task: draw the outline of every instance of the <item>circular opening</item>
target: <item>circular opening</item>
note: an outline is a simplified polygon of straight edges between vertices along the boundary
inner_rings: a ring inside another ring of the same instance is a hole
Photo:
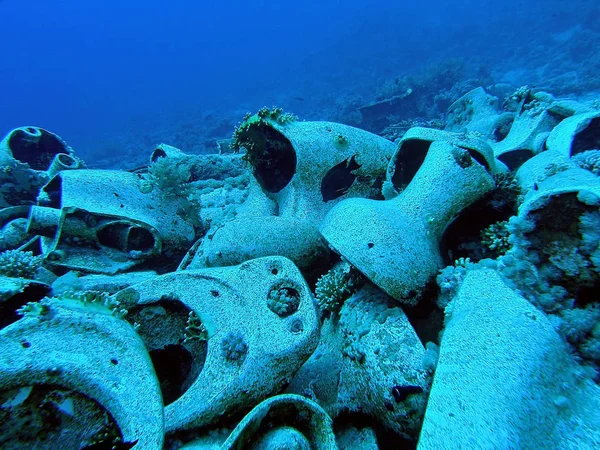
[[[156,242],[154,235],[150,231],[145,228],[135,226],[129,223],[117,222],[113,222],[101,228],[97,232],[97,238],[99,243],[103,246],[120,250],[127,253],[132,252],[136,252],[149,253],[155,248]]]
[[[150,231],[144,228],[138,227],[133,227],[128,234],[127,247],[127,251],[138,251],[147,252],[151,251],[154,247],[156,243],[154,236]]]
[[[289,184],[296,171],[297,160],[296,153],[291,143],[284,135],[267,124],[261,123],[250,126],[244,134],[243,138],[247,152],[244,158],[252,165],[254,175],[262,188],[271,193],[277,193]]]
[[[391,181],[395,189],[400,192],[406,188],[420,168],[427,154],[432,142],[419,139],[410,139],[403,142],[395,155],[395,164],[393,173],[391,177]]]
[[[267,304],[268,308],[280,317],[287,317],[297,312],[300,304],[300,292],[288,282],[287,284],[280,283],[272,287],[267,296]]]
[[[13,131],[9,138],[8,145],[15,159],[27,164],[33,169],[42,171],[47,170],[55,156],[60,153],[68,153],[66,146],[62,140],[55,135],[45,130],[41,129],[26,128]]]
[[[304,329],[304,325],[301,319],[294,319],[290,326],[290,330],[293,334],[297,334],[302,332]]]
[[[74,158],[70,155],[63,153],[62,153],[57,155],[57,156],[59,163],[66,167],[73,168],[77,167],[77,162],[75,158]]]

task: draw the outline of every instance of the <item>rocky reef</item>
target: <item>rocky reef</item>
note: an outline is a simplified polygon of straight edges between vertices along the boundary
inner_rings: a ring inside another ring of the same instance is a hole
[[[246,115],[217,154],[195,155],[164,143],[149,149],[146,164],[133,170],[93,170],[56,134],[33,125],[11,130],[0,143],[0,445],[6,449],[317,449],[599,448],[600,374],[600,110],[598,101],[575,101],[526,87],[501,95],[504,89],[465,85],[462,95],[435,98],[437,107],[446,109],[442,122],[410,124],[387,135],[396,111],[419,111],[420,86],[406,87],[400,79],[387,97],[360,108],[372,128],[395,140],[341,123],[303,120],[274,107]]]

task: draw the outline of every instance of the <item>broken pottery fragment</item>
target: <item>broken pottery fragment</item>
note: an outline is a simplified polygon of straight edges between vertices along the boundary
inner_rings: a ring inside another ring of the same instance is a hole
[[[327,244],[313,225],[306,221],[291,218],[275,217],[251,217],[231,220],[215,230],[210,230],[198,248],[194,257],[187,269],[196,269],[206,267],[219,267],[239,264],[244,261],[259,257],[277,255],[289,258],[302,270],[308,270],[317,263],[329,260],[329,249]]]
[[[519,168],[523,163],[536,154],[544,150],[546,141],[550,132],[565,117],[551,110],[555,100],[551,95],[544,92],[535,92],[525,87],[519,89],[510,99],[518,104],[515,118],[506,137],[498,142],[492,144],[495,157],[511,171]]]
[[[42,252],[50,265],[96,273],[112,274],[129,268],[149,258],[160,255],[164,248],[174,251],[186,249],[194,239],[194,228],[178,215],[178,203],[165,201],[156,190],[147,191],[142,188],[143,181],[135,174],[122,171],[93,170],[62,171],[43,187],[38,206],[33,206],[29,216],[28,233],[42,236]]]
[[[0,204],[0,208],[11,206],[26,205],[34,204],[40,189],[52,176],[62,170],[80,168],[80,161],[74,157],[73,151],[59,136],[39,127],[28,126],[12,129],[0,143]]]
[[[418,301],[423,289],[442,266],[439,243],[447,226],[461,211],[493,189],[494,182],[490,172],[493,167],[488,153],[476,146],[468,147],[456,138],[455,145],[449,142],[435,140],[413,139],[410,129],[388,167],[388,178],[397,190],[405,187],[401,194],[391,200],[347,199],[336,205],[327,215],[320,228],[322,234],[335,251],[340,254],[375,284],[401,303],[415,305]],[[450,133],[433,130],[431,138],[442,137]],[[423,163],[415,167],[415,160]],[[410,163],[403,163],[405,157]]]
[[[424,364],[425,349],[402,310],[394,304],[393,300],[374,286],[369,284],[343,304],[339,318],[335,316],[325,320],[321,332],[321,340],[318,348],[296,374],[286,391],[308,396],[317,402],[334,418],[343,413],[356,413],[367,414],[381,424],[410,440],[416,441],[425,409],[431,374]]]
[[[251,165],[255,176],[266,194],[277,202],[280,216],[308,220],[316,227],[330,208],[342,198],[357,197],[373,197],[378,196],[386,165],[395,148],[395,144],[381,137],[360,129],[333,122],[285,121],[255,115],[248,118],[241,124],[236,133],[240,145],[246,148],[246,158]]]
[[[490,173],[496,173],[496,167],[492,149],[486,141],[476,134],[460,133],[421,127],[413,127],[408,130],[400,141],[386,169],[386,181],[384,185],[383,193],[386,199],[394,197],[405,189],[422,166],[432,143],[437,141],[446,142],[466,151],[477,162],[487,168]]]
[[[456,296],[446,308],[446,322],[440,347],[440,353],[418,446],[419,450],[446,448],[543,448],[550,445],[554,448],[597,448],[600,444],[600,424],[597,415],[589,413],[600,408],[599,388],[590,380],[578,375],[578,367],[546,316],[529,302],[506,286],[498,274],[491,269],[469,271]]]
[[[554,128],[548,137],[546,144],[548,151],[556,152],[568,158],[577,154],[590,150],[596,150],[600,149],[600,112],[595,111],[573,115],[565,119]]]
[[[169,158],[184,158],[188,156],[187,154],[178,148],[167,144],[161,143],[155,148],[151,154],[150,159],[151,163],[155,162],[160,158],[166,157]]]
[[[9,132],[0,143],[0,165],[8,164],[12,162],[16,162],[28,165],[31,170],[42,172],[47,171],[51,163],[57,155],[62,154],[72,155],[73,151],[60,137],[42,128],[31,126],[27,126],[14,129]]]
[[[0,209],[0,251],[15,249],[19,248],[24,249],[29,247],[37,238],[30,235],[26,232],[30,207],[24,205],[20,206],[7,207]]]
[[[112,446],[121,443],[137,443],[136,448],[161,450],[163,441],[163,404],[154,370],[143,343],[131,325],[122,319],[121,306],[109,297],[98,293],[69,294],[28,304],[21,309],[24,317],[0,331],[0,413],[4,419],[0,423],[0,436],[5,437],[1,448],[25,448],[43,437],[48,448],[80,449],[93,444]],[[14,432],[25,425],[21,421],[28,416],[37,418],[19,433]]]
[[[282,388],[316,347],[318,339],[318,318],[312,294],[297,267],[288,259],[281,257],[267,257],[251,260],[234,267],[178,271],[128,288],[115,295],[118,300],[131,306],[128,319],[138,323],[138,329],[152,355],[189,361],[189,369],[178,382],[180,387],[176,395],[171,395],[165,410],[166,424],[168,432],[213,424],[221,418],[251,407]],[[185,323],[165,320],[178,314],[189,318],[186,328]]]
[[[259,404],[247,414],[220,448],[222,450],[234,450],[243,448],[253,450],[283,449],[306,450],[337,450],[337,446],[333,430],[333,424],[331,419],[325,411],[316,403],[302,396],[289,394],[285,394],[272,397]]]
[[[520,188],[522,193],[525,194],[531,190],[537,190],[539,183],[556,173],[572,166],[569,160],[569,156],[557,151],[545,151],[534,156],[523,163],[516,172],[514,177]]]
[[[524,217],[533,214],[555,220],[564,219],[567,212],[578,208],[589,209],[590,211],[597,210],[600,205],[600,178],[589,171],[577,167],[573,167],[555,174],[538,183],[535,189],[529,189],[519,209],[519,216]],[[569,214],[569,220],[573,217]],[[543,222],[547,225],[548,221]]]
[[[508,133],[514,117],[513,113],[501,111],[498,98],[487,93],[484,88],[479,87],[470,91],[457,100],[449,107],[447,112],[448,116],[447,121],[446,130],[450,131],[477,134],[483,138],[492,141],[502,140]]]

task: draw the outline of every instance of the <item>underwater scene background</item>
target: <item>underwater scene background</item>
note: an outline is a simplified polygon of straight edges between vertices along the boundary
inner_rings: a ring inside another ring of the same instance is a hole
[[[354,125],[363,124],[357,109],[420,82],[428,99],[419,109],[404,112],[399,119],[438,118],[451,103],[473,86],[501,83],[535,86],[558,95],[584,95],[598,90],[598,5],[593,1],[465,1],[452,3],[433,1],[425,5],[382,1],[374,5],[367,1],[337,2],[234,2],[93,2],[32,0],[1,2],[0,11],[5,24],[0,31],[0,48],[7,57],[0,72],[3,95],[0,125],[3,131],[29,122],[57,132],[92,163],[108,166],[125,157],[138,162],[148,147],[164,141],[193,153],[215,152],[215,140],[229,136],[243,114],[265,106],[279,105],[307,120],[335,120]]]
[[[0,259],[0,449],[372,450],[383,449],[600,449],[600,108],[600,3],[593,1],[477,1],[416,3],[349,1],[293,2],[83,1],[0,0]]]

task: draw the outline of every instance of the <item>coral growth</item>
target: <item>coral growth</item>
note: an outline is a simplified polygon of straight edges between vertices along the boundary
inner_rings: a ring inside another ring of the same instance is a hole
[[[300,297],[298,291],[292,287],[280,285],[275,287],[269,291],[267,298],[267,304],[268,308],[280,317],[286,317],[296,312],[298,309],[300,302]]]
[[[497,256],[504,254],[510,249],[510,242],[509,240],[510,234],[507,228],[508,221],[502,221],[492,224],[482,231],[481,236],[481,244],[491,251]]]
[[[284,113],[282,108],[275,107],[271,108],[263,107],[255,114],[247,113],[243,120],[235,129],[232,138],[231,148],[236,152],[239,152],[241,148],[246,148],[247,152],[245,158],[252,158],[256,151],[255,144],[251,137],[254,134],[252,129],[259,129],[273,123],[281,125],[285,125],[295,121],[299,118],[290,113]]]
[[[600,176],[600,150],[589,150],[584,152],[576,154],[571,160],[574,163],[580,167],[593,173],[596,175]]]
[[[316,284],[315,291],[315,296],[321,311],[338,312],[344,301],[360,288],[361,277],[357,271],[347,262],[342,262],[335,266],[328,272],[320,277]]]
[[[248,346],[241,332],[229,332],[223,339],[221,343],[221,347],[222,355],[229,361],[233,362],[242,363],[244,360],[248,351]]]
[[[8,250],[0,253],[0,274],[9,277],[33,279],[36,275],[42,264],[43,260],[42,256],[33,256],[33,252],[14,250]]]
[[[176,198],[186,198],[190,192],[189,183],[191,176],[191,166],[188,159],[181,157],[160,157],[149,166],[148,170],[150,182],[164,193],[167,197]]]
[[[38,302],[30,302],[21,307],[18,311],[21,315],[36,316],[43,316],[55,306],[86,312],[112,315],[119,318],[123,318],[129,312],[122,307],[121,303],[105,292],[95,291],[80,291],[78,292],[66,292],[55,297],[46,297]]]
[[[195,340],[204,341],[208,339],[208,332],[206,326],[202,322],[200,318],[194,311],[190,311],[188,315],[187,323],[185,329],[185,335],[184,342]]]

